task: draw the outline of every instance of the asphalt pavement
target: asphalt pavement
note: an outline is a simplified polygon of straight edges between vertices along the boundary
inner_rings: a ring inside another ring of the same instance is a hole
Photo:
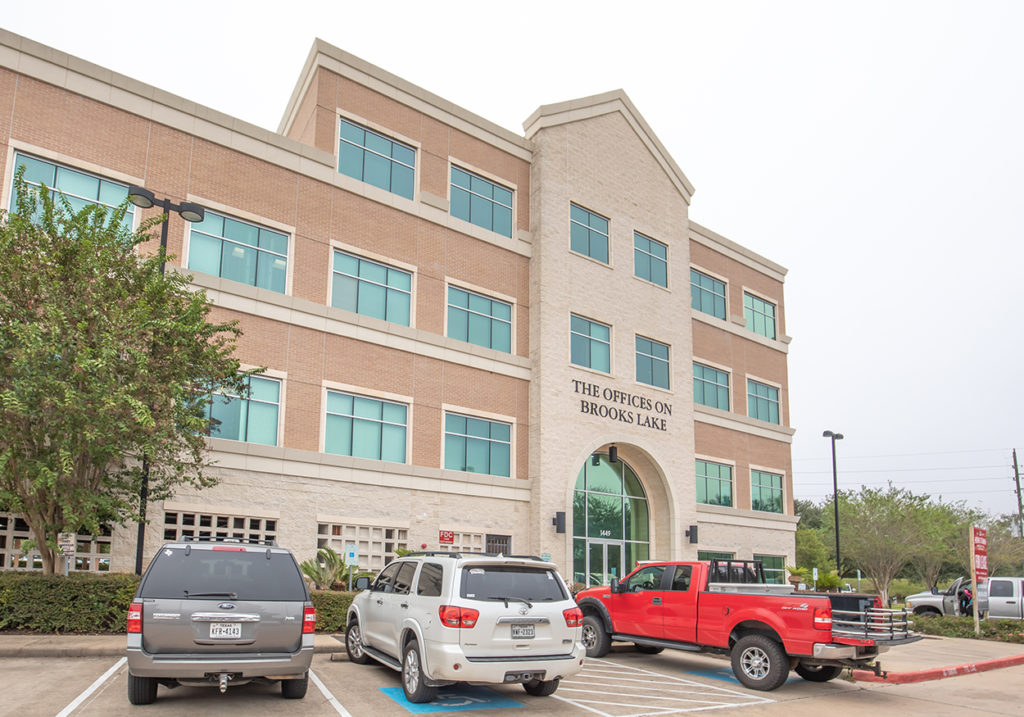
[[[983,640],[923,636],[920,641],[896,647],[880,656],[878,661],[882,675],[878,676],[869,671],[855,670],[852,677],[857,681],[899,684],[933,680],[976,673],[1024,664],[1024,645]],[[0,632],[0,658],[91,657],[119,657],[125,654],[126,637],[122,634],[108,634],[86,635],[68,634],[60,635]],[[316,633],[315,638],[315,653],[345,653],[344,635],[339,633]]]

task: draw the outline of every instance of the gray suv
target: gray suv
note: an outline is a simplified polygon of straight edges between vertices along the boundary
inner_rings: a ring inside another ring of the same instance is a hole
[[[127,627],[128,696],[131,704],[150,704],[156,699],[158,683],[168,687],[205,685],[218,686],[223,693],[229,686],[255,681],[280,681],[283,697],[296,699],[305,696],[313,651],[316,616],[305,581],[293,555],[270,540],[262,543],[203,539],[163,545],[148,567],[128,612]]]

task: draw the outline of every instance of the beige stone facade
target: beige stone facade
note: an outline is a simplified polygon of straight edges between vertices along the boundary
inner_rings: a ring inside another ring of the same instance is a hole
[[[399,548],[509,549],[516,553],[549,554],[566,575],[601,571],[580,563],[581,549],[618,540],[614,535],[591,539],[573,507],[578,474],[594,455],[607,457],[612,446],[640,483],[650,516],[632,535],[645,535],[650,558],[697,558],[698,550],[749,558],[756,553],[793,562],[792,479],[782,267],[688,220],[693,187],[622,91],[539,108],[526,122],[521,137],[319,40],[315,42],[277,132],[269,132],[12,34],[0,31],[0,115],[5,117],[2,206],[9,207],[16,154],[154,192],[288,237],[283,292],[193,270],[193,284],[207,292],[218,318],[238,319],[243,330],[237,355],[245,366],[263,366],[279,388],[273,445],[211,437],[209,442],[219,485],[150,506],[144,553],[148,559],[164,539],[183,532],[272,537],[304,559],[322,545],[357,545],[362,568],[379,568]],[[343,393],[405,407],[404,463],[328,453],[328,394]],[[338,252],[404,272],[410,276],[408,325],[332,306]],[[343,119],[415,152],[411,198],[339,172],[339,126]],[[447,453],[446,419],[451,414],[508,426],[507,476],[456,469]],[[454,216],[452,166],[512,192],[511,229],[506,235]],[[449,292],[453,288],[510,308],[509,351],[454,338]],[[574,364],[570,335],[571,315],[610,327],[608,368]],[[606,260],[574,252],[570,239],[570,204],[608,220]],[[732,466],[732,506],[698,503],[694,465],[701,458]],[[694,405],[692,363],[696,360],[731,375],[729,410]],[[718,278],[727,288],[728,315],[722,320],[691,309],[690,268]],[[658,387],[637,380],[636,336],[669,348],[668,386]],[[634,237],[638,233],[667,249],[665,285],[636,276]],[[172,270],[184,271],[199,250],[193,227],[171,212],[168,227]],[[747,377],[778,390],[779,425],[747,416]],[[753,509],[751,470],[782,477],[782,513]],[[775,306],[777,339],[762,337],[744,326],[745,293]],[[135,560],[134,527],[114,529],[107,570],[131,571]],[[17,567],[8,548],[2,567]],[[565,512],[565,533],[552,523]]]

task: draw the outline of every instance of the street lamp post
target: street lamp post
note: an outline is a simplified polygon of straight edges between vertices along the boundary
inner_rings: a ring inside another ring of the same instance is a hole
[[[834,497],[835,544],[837,573],[841,578],[840,538],[839,533],[838,483],[837,478],[836,449],[835,442],[844,438],[843,434],[829,430],[825,430],[822,436],[831,439],[833,477]]]
[[[129,202],[142,209],[158,206],[163,210],[160,244],[161,250],[161,275],[165,271],[168,231],[169,212],[174,211],[188,222],[202,222],[205,217],[205,209],[200,205],[190,202],[173,203],[169,198],[157,199],[152,191],[136,185],[131,185],[128,192]],[[142,570],[145,526],[145,515],[148,498],[149,468],[147,457],[143,454],[143,478],[139,493],[140,507],[140,520],[138,524],[135,572],[141,576]]]

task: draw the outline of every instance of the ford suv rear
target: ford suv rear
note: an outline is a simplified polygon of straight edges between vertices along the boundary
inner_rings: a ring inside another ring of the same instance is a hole
[[[163,545],[143,577],[129,611],[127,628],[128,696],[132,704],[149,704],[156,699],[158,685],[213,685],[226,692],[227,686],[256,681],[279,681],[285,698],[300,698],[305,695],[312,654],[316,615],[304,580],[292,554],[270,541],[262,544],[201,540]]]
[[[349,609],[346,645],[350,661],[362,665],[374,660],[401,672],[404,693],[411,702],[429,702],[435,698],[438,687],[456,682],[522,684],[529,694],[540,696],[553,694],[561,679],[581,671],[586,652],[581,641],[582,614],[570,596],[554,565],[536,558],[436,552],[411,554],[388,565],[371,583],[368,578],[357,579],[356,588],[360,590]]]

